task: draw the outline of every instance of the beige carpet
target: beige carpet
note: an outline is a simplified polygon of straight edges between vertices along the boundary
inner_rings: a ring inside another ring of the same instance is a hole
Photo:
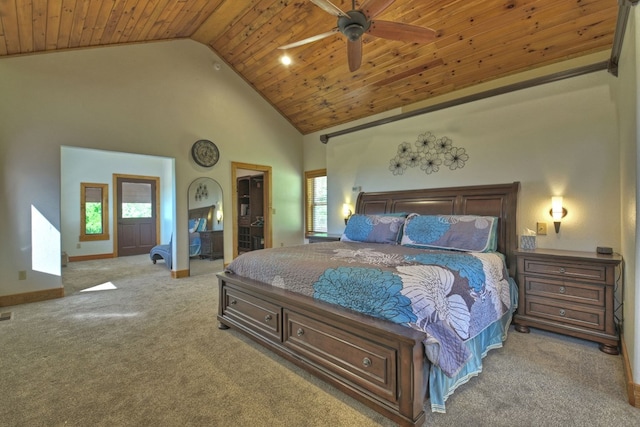
[[[0,321],[0,365],[2,392],[0,426],[393,426],[390,421],[271,353],[234,331],[217,329],[217,284],[214,273],[223,267],[221,261],[199,261],[192,277],[172,280],[164,263],[151,264],[147,255],[109,260],[71,263],[62,270],[67,296],[61,299],[2,308],[13,313],[12,320]],[[428,413],[426,425],[441,426],[639,426],[640,410],[627,404],[621,357],[602,354],[595,344],[535,330],[530,335],[511,332],[504,348],[489,352],[482,375],[462,386],[447,402],[447,414]],[[88,292],[80,291],[109,281],[116,289]]]

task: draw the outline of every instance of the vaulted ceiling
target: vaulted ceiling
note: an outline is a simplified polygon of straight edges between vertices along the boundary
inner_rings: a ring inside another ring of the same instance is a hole
[[[355,72],[350,71],[347,59],[347,38],[338,32],[316,41],[285,50],[293,62],[288,66],[281,65],[280,58],[284,52],[278,47],[330,31],[337,26],[337,17],[308,0],[0,0],[0,58],[31,53],[172,39],[190,38],[208,46],[269,102],[301,132],[306,134],[514,74],[589,54],[612,50],[618,9],[618,0],[435,0],[355,1],[356,9],[376,3],[392,3],[375,18],[435,29],[435,39],[428,44],[384,39],[365,32],[362,38],[362,64]],[[331,0],[332,4],[345,12],[352,9],[352,0]]]

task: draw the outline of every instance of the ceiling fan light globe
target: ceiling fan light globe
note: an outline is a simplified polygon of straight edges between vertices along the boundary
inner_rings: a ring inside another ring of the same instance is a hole
[[[343,31],[343,32],[347,38],[351,41],[355,41],[359,39],[362,35],[364,32],[364,30],[362,26],[358,24],[352,24],[347,26],[346,26]]]

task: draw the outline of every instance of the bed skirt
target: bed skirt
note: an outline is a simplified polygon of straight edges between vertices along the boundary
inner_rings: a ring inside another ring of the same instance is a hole
[[[477,336],[465,343],[472,355],[471,359],[466,363],[458,374],[452,378],[445,375],[443,371],[436,366],[432,364],[429,373],[429,387],[430,403],[432,412],[446,413],[445,403],[449,396],[451,396],[458,387],[466,383],[472,378],[479,375],[482,370],[482,360],[490,350],[503,347],[503,343],[506,339],[513,314],[517,308],[518,296],[518,288],[513,278],[509,278],[512,304],[512,309],[503,315],[501,319],[493,323]]]

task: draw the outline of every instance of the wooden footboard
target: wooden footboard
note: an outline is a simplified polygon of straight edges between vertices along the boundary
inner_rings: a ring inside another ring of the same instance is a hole
[[[401,425],[411,426],[420,425],[425,421],[424,402],[426,394],[428,370],[422,342],[426,335],[422,332],[386,321],[359,314],[343,308],[248,279],[221,272],[218,276],[219,284],[219,294],[218,321],[222,329],[233,327],[244,333],[259,343]]]

